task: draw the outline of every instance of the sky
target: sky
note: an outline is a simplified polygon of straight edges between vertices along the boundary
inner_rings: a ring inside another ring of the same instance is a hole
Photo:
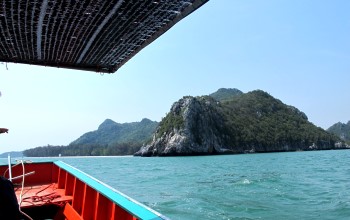
[[[350,119],[350,0],[263,0],[211,0],[181,21],[155,41],[140,52],[114,74],[107,74],[9,63],[0,65],[0,127],[9,128],[9,133],[0,135],[0,153],[11,151],[19,151],[40,146],[55,145],[67,145],[87,132],[95,130],[107,118],[119,123],[134,122],[147,118],[159,122],[169,111],[172,104],[184,96],[194,96],[207,95],[216,91],[220,88],[236,88],[244,92],[261,89],[288,105],[294,106],[305,113],[313,124],[325,129],[338,122],[347,123]]]

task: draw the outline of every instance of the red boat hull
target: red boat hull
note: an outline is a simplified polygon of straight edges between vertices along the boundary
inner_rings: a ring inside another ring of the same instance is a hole
[[[57,220],[74,220],[78,219],[95,220],[112,220],[161,219],[167,219],[158,213],[126,196],[88,175],[62,162],[57,162],[35,163],[26,163],[24,166],[25,173],[30,174],[24,177],[24,183],[22,182],[23,166],[17,165],[12,168],[12,177],[20,176],[12,181],[15,187],[15,192],[22,211],[33,217],[33,219],[40,218],[51,218]],[[8,176],[7,166],[0,166],[0,172]]]

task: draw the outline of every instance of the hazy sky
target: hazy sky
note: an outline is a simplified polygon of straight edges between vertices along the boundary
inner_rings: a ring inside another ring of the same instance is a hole
[[[339,121],[344,123],[350,120],[350,1],[346,0],[212,0],[187,17],[139,53],[114,74],[101,75],[97,73],[17,64],[0,64],[0,127],[10,128],[9,133],[0,135],[0,153],[15,150],[22,150],[39,146],[54,145],[66,145],[86,132],[95,130],[107,117],[119,123],[141,121],[144,117],[158,122],[167,113],[174,102],[186,95],[196,96],[210,94],[220,88],[237,88],[244,92],[260,89],[266,91],[286,104],[294,106],[306,113],[312,123],[325,129]]]

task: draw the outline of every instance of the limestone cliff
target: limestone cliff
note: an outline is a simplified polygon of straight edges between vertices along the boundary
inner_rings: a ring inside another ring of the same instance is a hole
[[[182,155],[193,155],[212,154],[225,151],[222,147],[225,143],[225,126],[219,102],[208,96],[198,97],[193,97],[187,96],[172,105],[171,109],[167,116],[163,119],[153,137],[153,141],[150,145],[144,146],[135,155],[148,156],[153,156],[157,155],[161,156]]]

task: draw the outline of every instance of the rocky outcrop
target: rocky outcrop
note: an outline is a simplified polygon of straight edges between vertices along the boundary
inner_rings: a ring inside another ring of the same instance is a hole
[[[343,140],[348,142],[349,144],[350,142],[350,122],[349,120],[347,124],[339,122],[333,125],[329,128],[326,130],[338,136]]]
[[[171,109],[166,118],[164,118],[153,137],[152,143],[144,146],[134,155],[139,156],[163,156],[186,155],[201,155],[221,153],[225,152],[224,146],[225,144],[225,129],[224,117],[221,111],[220,104],[219,102],[208,96],[200,97],[193,97],[187,96],[172,105]],[[177,125],[174,125],[174,121],[178,121]]]

